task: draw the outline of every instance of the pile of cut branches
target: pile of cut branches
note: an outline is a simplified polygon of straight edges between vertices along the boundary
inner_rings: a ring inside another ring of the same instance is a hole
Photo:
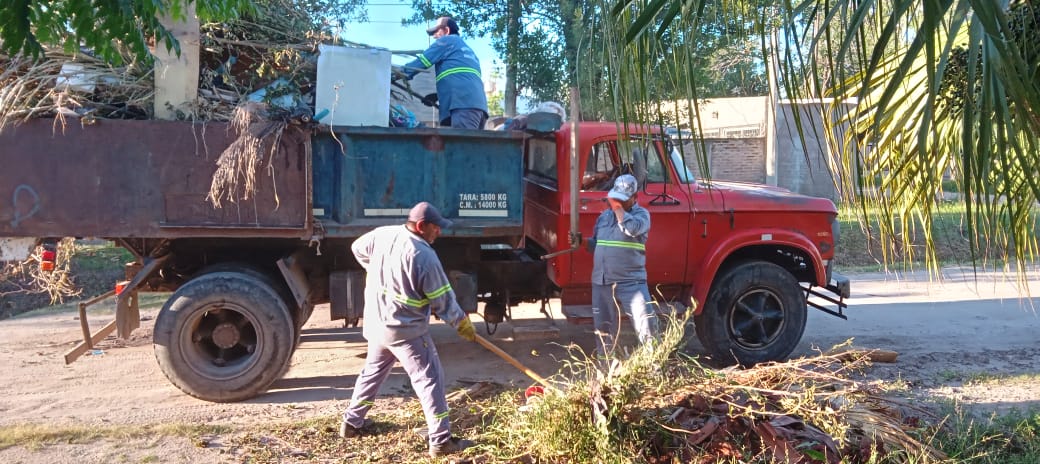
[[[234,108],[248,99],[267,101],[292,92],[302,103],[313,99],[312,87],[315,80],[317,43],[334,41],[331,35],[316,29],[314,13],[298,2],[272,0],[259,3],[256,17],[245,17],[229,22],[203,24],[200,28],[200,56],[199,97],[192,111],[178,117],[194,120],[229,121],[234,115]],[[154,91],[152,62],[135,61],[129,54],[122,57],[127,66],[114,66],[96,57],[87,49],[73,55],[57,48],[46,47],[44,57],[38,60],[25,56],[0,56],[0,131],[10,124],[32,118],[49,117],[73,117],[109,119],[151,119],[153,115]],[[278,91],[252,95],[273,83],[278,83]]]
[[[33,118],[56,116],[60,118],[69,117],[124,119],[142,119],[150,116],[154,93],[151,70],[135,65],[115,67],[84,53],[69,55],[58,50],[47,49],[47,59],[37,61],[23,56],[7,57],[0,54],[0,130],[13,123]]]
[[[540,401],[528,409],[504,407],[493,412],[495,419],[486,431],[501,447],[501,456],[526,456],[539,462],[663,463],[668,462],[700,463],[731,462],[828,464],[890,462],[941,462],[946,456],[926,442],[930,431],[925,424],[940,422],[927,412],[910,407],[849,379],[850,375],[869,365],[866,357],[824,356],[761,365],[747,370],[730,369],[713,370],[682,354],[668,355],[681,339],[681,329],[671,328],[665,336],[665,342],[655,348],[641,348],[625,361],[604,362],[586,359],[577,351],[566,372],[554,378],[560,388],[547,391]]]

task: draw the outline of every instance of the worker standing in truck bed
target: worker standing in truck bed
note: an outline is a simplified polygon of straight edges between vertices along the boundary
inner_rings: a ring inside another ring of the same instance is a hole
[[[456,21],[449,17],[440,17],[434,25],[427,30],[428,34],[437,40],[414,60],[405,65],[404,72],[410,79],[419,72],[432,66],[435,66],[440,125],[454,128],[475,129],[483,129],[488,118],[487,103],[479,60],[470,47],[461,39]]]

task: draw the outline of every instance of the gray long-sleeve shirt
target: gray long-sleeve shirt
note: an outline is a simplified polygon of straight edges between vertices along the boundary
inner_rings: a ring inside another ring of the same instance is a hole
[[[360,237],[351,246],[355,258],[367,271],[366,279],[363,334],[367,340],[388,344],[417,337],[428,332],[431,312],[455,328],[466,315],[459,306],[442,266],[434,250],[422,237],[411,232],[403,225],[378,227]]]
[[[605,285],[618,282],[637,281],[647,281],[645,245],[651,225],[649,211],[635,203],[629,212],[625,212],[620,223],[611,209],[604,210],[597,219],[589,245],[590,249],[593,253],[593,268],[591,278],[591,284]]]

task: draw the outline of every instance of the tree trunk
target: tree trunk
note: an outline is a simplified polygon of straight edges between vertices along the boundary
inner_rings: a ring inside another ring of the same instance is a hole
[[[517,52],[519,45],[519,37],[521,25],[521,9],[520,0],[508,0],[507,25],[507,48],[509,55],[506,59],[506,79],[504,93],[503,107],[505,115],[511,117],[517,115],[517,103],[518,91],[517,80],[518,68],[516,60]]]

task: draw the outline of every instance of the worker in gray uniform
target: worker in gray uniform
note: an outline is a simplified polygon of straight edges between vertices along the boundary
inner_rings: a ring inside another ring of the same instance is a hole
[[[609,207],[597,219],[588,246],[593,253],[593,267],[591,279],[593,322],[597,337],[597,353],[604,356],[612,356],[620,324],[620,308],[629,316],[641,343],[649,343],[657,339],[659,331],[657,317],[650,298],[647,283],[645,246],[651,224],[649,211],[637,204],[636,194],[638,190],[637,180],[634,176],[626,174],[618,177],[607,196]]]
[[[344,413],[340,431],[341,438],[350,438],[363,434],[372,421],[364,418],[373,405],[379,389],[390,373],[395,361],[399,361],[409,377],[413,388],[420,400],[428,425],[429,455],[435,457],[451,454],[473,445],[473,441],[452,437],[442,367],[428,327],[431,312],[455,328],[461,337],[471,341],[476,339],[475,329],[465,312],[460,308],[440,262],[431,245],[444,229],[452,225],[431,203],[422,202],[411,208],[406,225],[379,227],[359,237],[351,247],[355,258],[367,272],[363,318],[363,335],[368,342],[366,363],[357,378],[350,404]]]
[[[487,103],[479,60],[474,52],[459,35],[459,28],[455,20],[449,17],[440,17],[434,25],[427,30],[428,34],[437,40],[415,59],[405,65],[404,71],[409,80],[419,72],[432,66],[435,67],[437,95],[440,125],[454,128],[483,129],[488,117]]]

